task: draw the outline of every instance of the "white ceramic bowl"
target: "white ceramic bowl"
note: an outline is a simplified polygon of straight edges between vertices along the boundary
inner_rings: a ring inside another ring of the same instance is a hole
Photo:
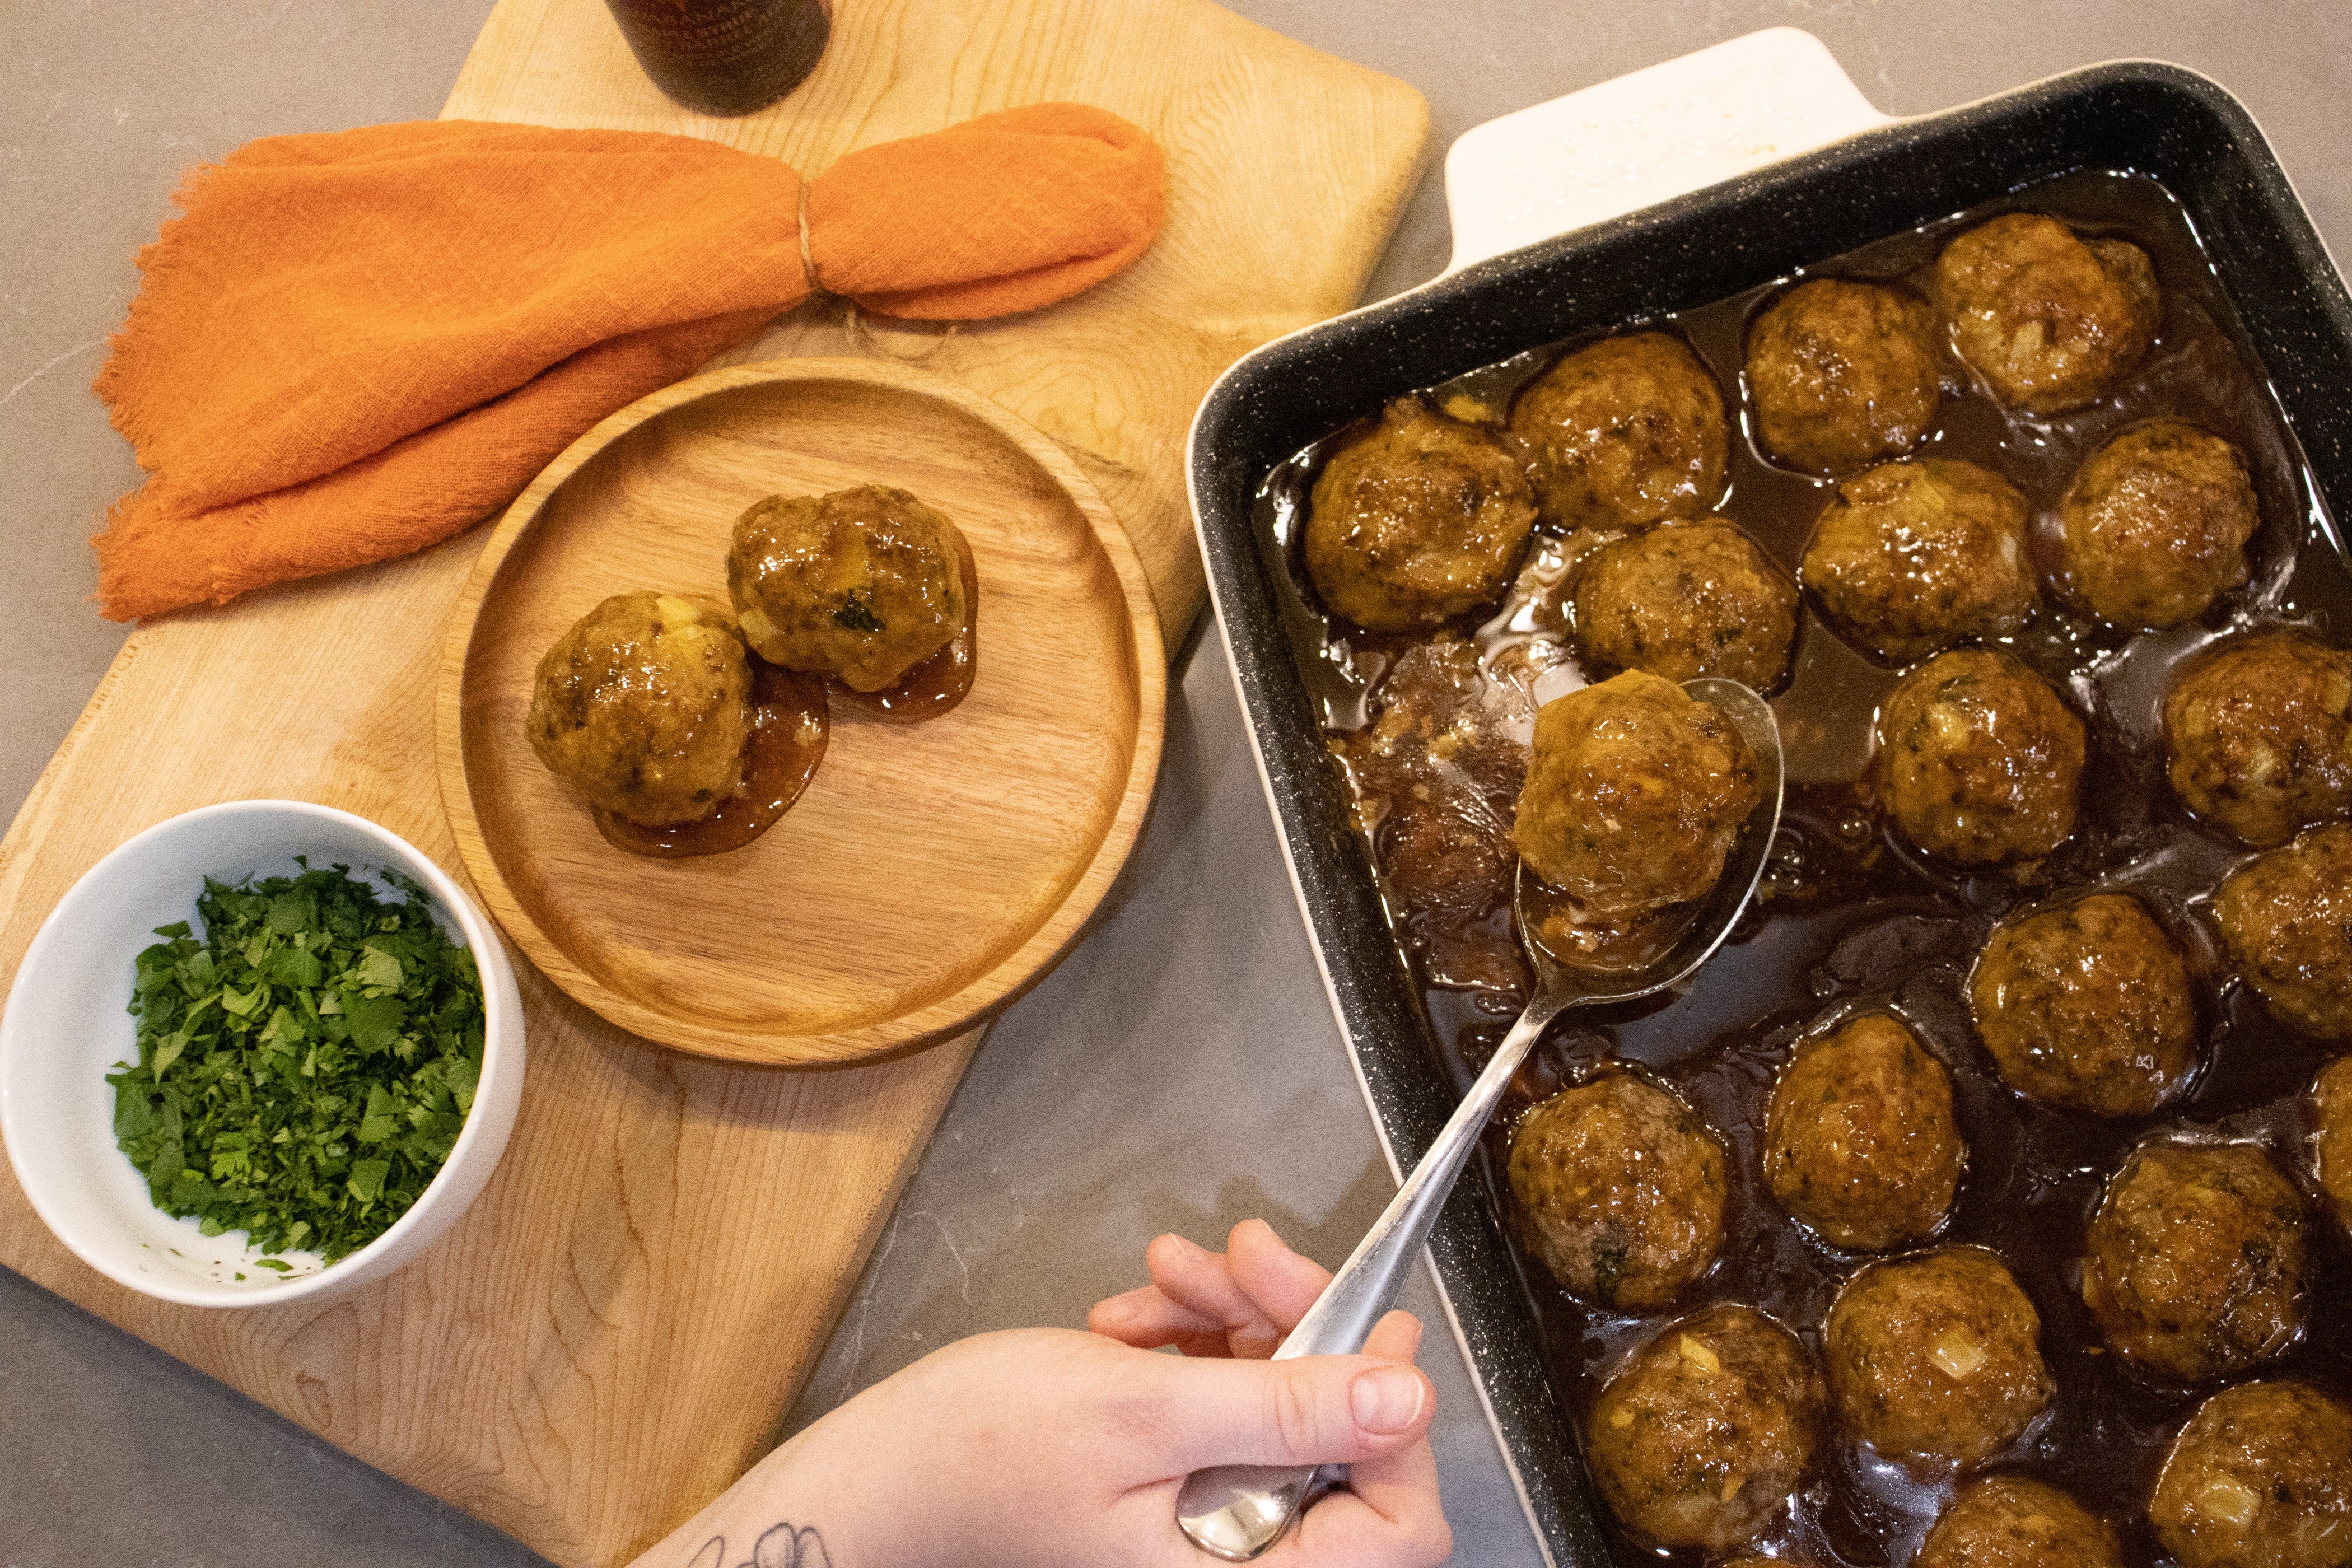
[[[139,833],[92,867],[60,900],[28,946],[0,1020],[0,1130],[18,1182],[41,1218],[71,1252],[110,1279],[150,1296],[196,1307],[256,1306],[325,1297],[393,1272],[428,1247],[479,1194],[503,1153],[520,1100],[525,1048],[522,1012],[513,972],[489,920],[439,867],[394,833],[350,813],[301,802],[257,799],[201,807]],[[474,955],[485,989],[485,1052],[475,1101],[449,1158],[410,1210],[375,1241],[327,1267],[314,1255],[286,1253],[294,1273],[257,1268],[242,1231],[205,1238],[194,1219],[174,1219],[152,1205],[143,1176],[118,1148],[111,1125],[115,1095],[104,1074],[135,1056],[135,1021],[128,1012],[137,952],[156,941],[152,929],[194,916],[204,880],[296,874],[298,853],[315,868],[341,863],[375,886],[379,868],[403,872],[426,888],[444,927]]]

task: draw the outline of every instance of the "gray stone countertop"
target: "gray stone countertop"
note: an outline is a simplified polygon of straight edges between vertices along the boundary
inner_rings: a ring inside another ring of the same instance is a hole
[[[790,1418],[794,1428],[936,1345],[987,1328],[1078,1321],[1091,1300],[1137,1281],[1145,1241],[1169,1228],[1213,1243],[1237,1219],[1261,1215],[1302,1249],[1335,1264],[1392,1191],[1328,1008],[1265,810],[1230,672],[1213,628],[1185,645],[1172,688],[1160,799],[1118,902],[1094,937],[990,1033]],[[94,614],[88,533],[140,475],[87,386],[134,289],[133,252],[152,237],[181,171],[256,136],[434,115],[489,1],[13,0],[0,16],[0,809],[13,812],[89,696],[123,635]],[[2128,56],[2175,60],[2212,76],[2250,105],[2330,242],[2352,240],[2352,146],[2341,138],[2342,70],[2352,58],[2352,9],[2335,0],[1664,0],[1644,5],[1591,0],[1239,0],[1234,8],[1278,31],[1410,80],[1431,100],[1435,153],[1482,120],[1765,26],[1813,30],[1879,108],[1897,115],[1941,109],[2076,66]],[[534,1562],[529,1552],[0,1269],[0,1568],[76,1563],[394,1564]],[[1539,1562],[1456,1347],[1439,1332],[1425,1353],[1442,1396],[1436,1439],[1460,1563]],[[1417,195],[1368,292],[1379,298],[1435,274],[1448,249],[1442,189],[1433,174]],[[1434,1294],[1419,1279],[1406,1304],[1434,1320]]]

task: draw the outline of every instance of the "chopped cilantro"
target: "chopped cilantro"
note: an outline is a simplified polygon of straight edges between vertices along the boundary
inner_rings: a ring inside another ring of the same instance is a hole
[[[199,942],[185,921],[155,929],[162,941],[138,954],[131,1011],[138,1019],[138,1059],[107,1075],[116,1090],[115,1130],[120,1148],[144,1174],[158,1208],[198,1222],[207,1237],[242,1229],[262,1251],[310,1248],[332,1261],[374,1240],[414,1204],[447,1158],[474,1100],[483,1055],[484,994],[473,958],[435,922],[421,887],[385,872],[404,900],[381,900],[341,865],[320,871],[303,863],[302,875],[227,885],[208,879],[197,906],[206,935]]]
[[[883,631],[883,625],[867,605],[853,594],[846,596],[841,607],[835,612],[833,619],[836,625],[854,631],[869,634]]]

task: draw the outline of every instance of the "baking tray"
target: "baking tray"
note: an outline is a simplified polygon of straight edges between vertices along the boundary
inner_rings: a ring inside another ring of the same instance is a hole
[[[2352,298],[2252,117],[2218,84],[2170,64],[2128,61],[2091,67],[1938,114],[1891,121],[1870,106],[1814,37],[1773,28],[1483,125],[1456,142],[1446,165],[1456,252],[1446,275],[1422,288],[1276,341],[1238,362],[1212,389],[1192,423],[1187,455],[1189,489],[1220,626],[1243,695],[1263,778],[1326,985],[1392,1171],[1418,1163],[1454,1101],[1384,918],[1376,882],[1284,628],[1278,595],[1253,534],[1252,499],[1270,470],[1299,449],[1398,395],[1581,332],[1716,300],[2042,179],[2085,169],[2151,175],[2178,199],[2210,258],[2331,510],[2352,508],[2352,412],[2335,393],[2352,381]],[[1611,1562],[1498,1224],[1480,1183],[1459,1186],[1431,1238],[1435,1278],[1540,1547],[1555,1565]]]

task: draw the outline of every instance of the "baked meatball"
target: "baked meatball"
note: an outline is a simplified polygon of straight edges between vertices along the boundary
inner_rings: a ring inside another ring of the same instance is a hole
[[[2085,752],[2084,725],[2052,688],[2013,657],[1994,649],[1961,649],[1941,654],[1905,674],[1885,700],[1878,721],[1877,796],[1900,833],[1918,847],[1966,865],[1979,866],[2048,855],[2073,833]]]
[[[2182,420],[2160,419],[2128,429],[2104,444],[2080,468],[2061,501],[2058,547],[2063,575],[2072,595],[2099,619],[2126,629],[2169,627],[2201,614],[2224,592],[2245,584],[2250,574],[2244,548],[2259,523],[2257,502],[2243,462],[2231,443]]]
[[[1700,1118],[1678,1097],[1628,1070],[1612,1068],[1541,1102],[1525,1115],[1514,1134],[1507,1177],[1529,1247],[1570,1294],[1620,1311],[1644,1311],[1665,1306],[1711,1266],[1722,1241],[1726,1188],[1724,1148]]]
[[[2234,1142],[2198,1145],[2160,1140],[2143,1144],[2113,1177],[2088,1230],[2082,1292],[2111,1351],[2137,1376],[2164,1384],[2196,1384],[2243,1372],[2293,1344],[2302,1332],[2309,1254],[2303,1200],[2294,1185],[2259,1146]]]
[[[1823,1350],[1832,1396],[1844,1428],[1884,1456],[1906,1461],[1973,1467],[2004,1449],[2021,1436],[2050,1403],[2056,1388],[2038,1348],[2039,1318],[2032,1302],[1995,1255],[1976,1247],[1948,1247],[1873,1265],[1853,1277],[1839,1292],[1824,1325]]]
[[[1930,1529],[1910,1568],[2124,1568],[2118,1537],[2109,1524],[2053,1487],[2022,1476],[2002,1475],[1980,1479],[1963,1487]]]
[[[2209,1398],[2183,1427],[2167,1455],[2149,1505],[2149,1519],[2158,1541],[2180,1568],[2342,1568],[2352,1562],[2352,1406],[2299,1381],[2263,1381],[2231,1388]]]
[[[1776,458],[1812,472],[1828,474],[1907,451],[1927,432],[1942,398],[1934,313],[1925,302],[1898,287],[1825,279],[1806,282],[1781,296],[1758,317],[1747,335],[1746,373],[1763,446]]]
[[[1847,636],[1885,658],[1903,663],[1966,639],[2004,637],[2022,626],[2041,603],[2027,540],[2029,508],[2023,496],[1999,476],[1976,465],[1953,459],[1926,458],[1885,464],[1844,481],[1815,525],[1801,565],[1801,576],[1828,616]]]
[[[1508,584],[1525,552],[1537,511],[1527,478],[1493,433],[1437,413],[1419,395],[1390,403],[1375,426],[1348,442],[1328,459],[1314,485],[1303,543],[1304,563],[1320,596],[1332,612],[1370,630],[1403,631],[1431,628],[1493,599]]]
[[[1793,1334],[1753,1308],[1727,1304],[1669,1324],[1637,1350],[1601,1391],[1588,1423],[1586,1460],[1597,1491],[1622,1528],[1645,1544],[1666,1550],[1695,1548],[1721,1552],[1754,1538],[1784,1507],[1816,1457],[1823,1403],[1821,1383],[1804,1349]]]
[[[2320,1189],[2338,1225],[2352,1233],[2352,1057],[2341,1057],[2331,1061],[2317,1074],[2311,1094],[2315,1123],[2313,1145],[2315,1173]]]
[[[1729,448],[1723,397],[1712,374],[1681,339],[1660,331],[1642,331],[1605,339],[1570,354],[1522,387],[1510,412],[1510,426],[1527,452],[1538,505],[1545,521],[1564,533],[1582,527],[1620,528],[1704,514],[1721,494]]]
[[[969,610],[962,571],[961,536],[952,521],[906,490],[866,485],[819,496],[770,497],[747,509],[735,521],[727,563],[730,590],[749,644],[762,658],[783,668],[837,678],[857,692],[879,691],[897,684],[909,670],[946,647],[962,628]]]
[[[2291,845],[2258,856],[2229,875],[2214,900],[2214,916],[2241,974],[2277,1015],[2303,1033],[2330,1043],[2352,1042],[2352,826],[2335,824],[2311,831]]]
[[[1588,660],[1605,668],[1640,670],[1677,682],[1710,676],[1736,680],[1763,693],[1774,689],[1787,678],[1797,626],[1797,594],[1790,580],[1746,533],[1720,519],[1664,524],[1605,544],[1583,565],[1572,595],[1577,629]]]
[[[1604,921],[1699,899],[1713,888],[1762,789],[1757,761],[1743,736],[1720,708],[1695,700],[1673,681],[1631,670],[1550,701],[1537,715],[1529,771],[1517,806],[1514,838],[1522,857],[1544,879]]]
[[[2190,662],[2176,678],[2165,700],[2164,720],[2169,752],[2168,773],[2175,792],[2189,809],[2256,847],[2283,844],[2303,826],[2352,808],[2352,656],[2298,631],[2271,631],[2231,639]]]
[[[1927,1237],[1943,1222],[1957,1192],[1968,1152],[1954,1119],[1951,1076],[1903,1023],[1886,1014],[1870,1014],[1799,1047],[1775,1085],[1768,1106],[1763,1169],[1773,1194],[1789,1212],[1832,1245],[1874,1250]]]
[[[648,826],[666,826],[702,820],[741,784],[751,720],[751,678],[743,644],[733,617],[713,600],[642,591],[606,598],[551,646],[538,663],[525,731],[534,752],[548,770],[577,789],[590,805]]]
[[[2140,247],[2117,239],[2080,239],[2065,225],[2040,214],[2014,213],[1993,219],[1958,237],[1946,247],[1936,265],[1936,286],[1955,348],[2004,405],[2032,413],[2053,414],[2081,407],[2097,399],[2147,353],[2161,318],[2161,300],[2152,264]]]
[[[2197,997],[2182,952],[2136,896],[2100,893],[2004,922],[1992,931],[1970,979],[1969,998],[1978,1032],[2009,1087],[2041,1103],[2101,1117],[2145,1116],[2160,1107],[2185,1085],[2198,1066],[2200,1031]]]

